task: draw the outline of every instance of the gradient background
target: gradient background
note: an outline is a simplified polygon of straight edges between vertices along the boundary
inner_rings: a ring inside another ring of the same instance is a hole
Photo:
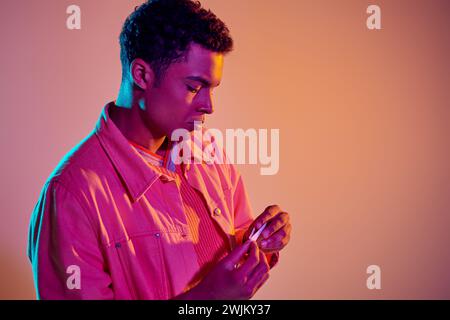
[[[240,166],[256,213],[261,212],[269,203],[278,203],[291,214],[293,229],[291,243],[282,253],[280,264],[273,270],[269,282],[255,295],[256,299],[387,299],[450,298],[450,153],[448,139],[450,132],[450,39],[449,34],[450,0],[401,1],[233,0],[203,0],[204,7],[209,7],[228,24],[235,40],[235,51],[226,58],[223,84],[216,94],[216,113],[209,118],[209,128],[279,128],[281,137],[280,172],[274,176],[260,176],[258,166]],[[116,98],[120,82],[120,67],[118,37],[123,20],[140,1],[93,0],[1,0],[0,5],[0,40],[1,148],[3,156],[1,163],[0,299],[35,299],[31,270],[26,254],[28,221],[43,183],[64,154],[92,130],[105,103]],[[380,5],[382,12],[382,31],[371,31],[366,28],[366,9],[370,3]],[[66,7],[71,4],[80,5],[82,13],[82,30],[66,30]],[[374,263],[382,269],[382,290],[368,290],[366,268]]]

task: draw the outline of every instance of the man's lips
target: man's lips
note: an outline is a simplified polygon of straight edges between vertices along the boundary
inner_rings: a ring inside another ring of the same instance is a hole
[[[194,119],[188,122],[191,123],[198,122],[203,124],[205,121],[205,119]]]

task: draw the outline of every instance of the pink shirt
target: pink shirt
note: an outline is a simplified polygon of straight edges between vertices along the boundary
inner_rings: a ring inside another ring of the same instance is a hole
[[[46,182],[33,212],[30,224],[28,254],[32,265],[38,299],[169,299],[188,290],[196,284],[196,275],[199,271],[197,255],[192,241],[194,237],[189,229],[178,185],[173,177],[152,169],[120,132],[108,116],[109,103],[105,108],[94,131],[65,157]],[[205,200],[208,211],[227,238],[231,249],[241,242],[243,234],[254,219],[242,179],[234,166],[229,164],[192,164],[186,166],[186,178],[190,185],[201,193]],[[272,266],[278,261],[277,254],[270,256]]]
[[[170,162],[170,150],[166,151],[164,157],[156,154],[130,141],[134,148],[148,163],[154,169],[168,176],[173,177],[179,189],[189,230],[192,235],[192,240],[197,256],[199,267],[199,271],[196,276],[201,279],[209,272],[220,259],[224,257],[230,252],[227,235],[221,229],[211,216],[203,197],[197,190],[190,185],[185,176],[186,170],[185,164],[175,165],[173,170],[169,170]]]

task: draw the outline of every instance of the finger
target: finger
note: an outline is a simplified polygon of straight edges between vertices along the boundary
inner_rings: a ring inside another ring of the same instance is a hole
[[[271,235],[275,233],[289,223],[289,214],[286,212],[281,212],[278,214],[273,218],[272,218],[262,233],[262,238],[265,239],[269,238]]]
[[[251,287],[248,283],[244,286],[247,294],[246,293],[247,298],[245,299],[251,299],[256,293],[264,284],[269,278],[269,273],[267,273],[263,275],[262,276],[258,283],[255,286],[252,282]]]
[[[292,227],[291,224],[287,224],[286,226],[279,230],[274,234],[272,235],[267,239],[263,240],[260,243],[262,251],[263,250],[267,252],[268,251],[276,251],[280,250],[286,246],[290,239],[290,235]]]
[[[255,289],[255,293],[256,292],[266,283],[270,276],[269,272],[268,274],[267,272],[262,278],[260,281],[257,285]]]
[[[242,258],[249,249],[250,246],[252,242],[250,241],[246,241],[246,242],[238,246],[232,251],[229,254],[224,260],[225,266],[226,266],[228,270],[232,270],[236,267],[234,266],[239,263]]]
[[[242,263],[240,267],[237,268],[238,272],[244,277],[248,277],[248,275],[252,272],[254,268],[258,266],[259,262],[259,254],[260,256],[258,245],[253,241],[251,241],[251,243],[246,260]]]
[[[256,291],[267,279],[270,268],[265,257],[263,253],[261,251],[261,260],[262,260],[252,274],[248,279],[246,285],[250,290],[252,290]]]
[[[258,216],[253,223],[257,229],[261,228],[261,227],[264,223],[268,221],[273,217],[279,212],[281,211],[279,207],[280,206],[274,205],[270,205],[272,206],[268,206],[263,212],[263,213]]]
[[[256,274],[262,269],[268,271],[270,270],[270,267],[265,254],[262,250],[259,250],[259,261],[258,266],[255,267],[253,271],[250,275],[249,278],[251,278]]]

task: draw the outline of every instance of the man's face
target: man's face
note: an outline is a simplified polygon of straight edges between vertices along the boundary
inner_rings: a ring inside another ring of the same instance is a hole
[[[205,121],[205,115],[213,113],[213,91],[220,83],[222,75],[223,63],[223,54],[212,52],[195,43],[190,46],[185,59],[179,62],[171,64],[166,71],[159,83],[158,87],[152,86],[146,91],[140,104],[141,115],[149,128],[154,134],[159,135],[170,136],[175,129],[182,128],[186,129],[190,131],[194,130],[194,121]]]

